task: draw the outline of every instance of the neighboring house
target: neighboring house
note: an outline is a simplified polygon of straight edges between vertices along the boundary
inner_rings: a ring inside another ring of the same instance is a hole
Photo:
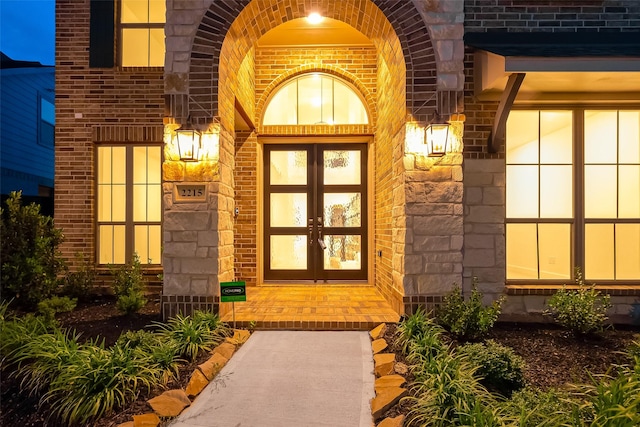
[[[357,283],[375,286],[397,313],[410,313],[420,306],[434,307],[456,282],[468,291],[474,276],[487,298],[509,294],[504,313],[514,319],[533,319],[554,289],[573,280],[575,265],[612,295],[618,320],[623,319],[640,293],[640,6],[636,0],[525,2],[498,0],[334,0],[88,1],[57,0],[56,114],[56,224],[65,229],[64,255],[71,260],[78,251],[94,255],[97,266],[124,263],[136,252],[149,271],[162,271],[164,316],[201,307],[219,311],[219,282],[240,279],[250,286],[293,283]],[[448,130],[447,144],[437,144],[436,133]],[[314,11],[325,19],[317,24],[307,17]]]
[[[55,124],[54,66],[44,66],[37,62],[14,60],[0,52],[0,161],[1,171],[0,184],[3,201],[12,191],[22,191],[24,201],[40,203],[43,213],[53,216],[54,158],[54,132]]]

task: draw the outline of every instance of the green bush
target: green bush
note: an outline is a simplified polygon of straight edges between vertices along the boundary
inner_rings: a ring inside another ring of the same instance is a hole
[[[21,192],[12,192],[6,202],[6,210],[0,207],[0,226],[2,262],[0,277],[0,294],[3,300],[15,299],[16,303],[32,309],[41,301],[51,296],[58,286],[58,276],[64,269],[64,263],[58,249],[63,240],[62,231],[54,227],[53,218],[40,214],[40,206],[33,203],[27,206],[22,206]]]
[[[436,312],[436,321],[459,340],[476,340],[485,336],[494,325],[501,311],[501,307],[505,299],[503,296],[496,300],[489,306],[484,306],[482,301],[483,295],[477,288],[477,277],[473,277],[473,281],[471,294],[468,301],[465,301],[460,285],[454,284],[454,289],[443,297],[443,303]]]
[[[511,348],[499,344],[492,340],[488,340],[484,343],[466,344],[458,348],[459,353],[469,359],[473,365],[478,367],[476,373],[481,379],[481,383],[489,390],[500,394],[507,397],[511,396],[513,392],[517,391],[523,388],[525,384],[524,375],[524,370],[525,364],[523,359],[519,356],[515,354]]]
[[[6,317],[0,326],[0,354],[4,357],[3,365],[13,363],[15,359],[19,356],[22,347],[39,335],[48,333],[50,326],[41,316],[36,316],[31,313],[21,317],[9,318]]]
[[[576,426],[580,425],[578,413],[575,412],[566,392],[563,392],[552,389],[546,391],[542,391],[528,388],[514,392],[511,399],[501,402],[502,416],[503,420],[510,426],[527,427],[543,427]]]
[[[84,301],[88,299],[90,295],[95,281],[96,273],[95,266],[81,253],[76,253],[75,259],[76,257],[77,270],[67,273],[63,280],[62,294],[76,299],[80,301]]]
[[[405,355],[409,353],[413,343],[426,335],[434,340],[439,340],[443,329],[438,325],[434,321],[424,310],[423,308],[419,308],[415,313],[402,320],[398,326],[396,332],[395,343]]]
[[[576,334],[587,334],[602,331],[608,319],[606,312],[611,307],[610,296],[602,294],[596,290],[594,285],[588,286],[585,284],[581,270],[577,267],[575,270],[575,284],[579,287],[576,289],[567,289],[565,285],[551,297],[548,302],[548,309],[544,312],[553,318],[556,323]]]
[[[210,351],[213,347],[219,344],[225,337],[229,335],[229,328],[219,320],[218,316],[214,314],[197,311],[191,316],[185,316],[179,315],[169,320],[166,324],[158,323],[160,333],[167,339],[172,340],[176,343],[178,354],[191,360],[195,360],[199,352],[202,350]]]
[[[118,339],[115,346],[133,349],[136,358],[146,358],[149,367],[153,369],[157,376],[157,382],[164,385],[172,378],[176,378],[179,373],[179,364],[183,361],[179,357],[177,343],[171,339],[166,339],[159,334],[141,330],[139,331],[128,331],[123,333]]]
[[[112,288],[117,299],[116,306],[120,311],[129,314],[139,311],[146,303],[144,296],[144,287],[143,276],[139,256],[134,253],[131,263],[123,265],[119,267],[111,267],[113,278]]]
[[[46,321],[51,322],[55,321],[55,315],[59,313],[68,312],[73,311],[77,304],[77,299],[72,299],[66,296],[61,297],[57,296],[53,296],[38,303],[37,308],[38,308],[38,312],[42,314],[46,320]]]

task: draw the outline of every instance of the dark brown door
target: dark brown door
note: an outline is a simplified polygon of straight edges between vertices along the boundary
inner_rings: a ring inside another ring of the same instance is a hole
[[[264,167],[265,209],[265,280],[310,280],[315,281],[366,280],[367,276],[367,169],[367,144],[330,144],[280,145],[265,145]]]

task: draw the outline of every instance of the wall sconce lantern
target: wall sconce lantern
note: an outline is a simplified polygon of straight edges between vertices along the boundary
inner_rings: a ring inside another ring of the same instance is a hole
[[[449,128],[450,127],[449,123],[432,123],[425,128],[425,143],[427,146],[427,152],[429,157],[441,157],[445,155],[447,151]]]
[[[202,145],[202,133],[193,127],[189,118],[187,120],[187,124],[174,131],[176,132],[175,136],[177,143],[180,159],[181,160],[187,162],[195,162],[199,160],[199,155]]]

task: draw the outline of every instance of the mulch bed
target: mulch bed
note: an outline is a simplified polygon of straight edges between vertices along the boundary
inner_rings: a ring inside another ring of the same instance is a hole
[[[497,324],[489,338],[514,349],[516,353],[524,358],[527,366],[525,376],[528,384],[543,389],[560,386],[569,382],[584,382],[589,380],[588,373],[599,374],[607,372],[613,365],[626,362],[621,352],[625,350],[640,331],[637,327],[620,327],[606,331],[600,337],[574,338],[558,327],[544,324]],[[149,328],[153,323],[161,320],[159,301],[150,301],[139,313],[127,316],[120,315],[115,307],[114,297],[96,297],[80,305],[74,312],[61,315],[58,320],[64,327],[75,329],[86,340],[99,336],[104,339],[107,346],[113,344],[123,331]],[[0,372],[0,426],[40,427],[59,427],[59,423],[47,420],[49,408],[38,405],[39,396],[25,396],[19,393],[19,379],[9,377],[8,372]],[[163,390],[155,390],[148,394],[141,394],[135,402],[92,424],[96,427],[113,427],[130,420],[132,415],[146,412],[150,410],[146,402],[150,397],[160,394]],[[182,366],[178,379],[169,384],[169,388],[185,387],[195,366],[205,361],[209,357],[205,353],[197,361]],[[386,416],[394,416],[400,413],[406,413],[409,409],[400,405],[389,410]],[[389,325],[386,336],[387,342],[392,343],[395,325]],[[398,360],[403,361],[399,353]],[[390,351],[396,350],[392,345]]]

